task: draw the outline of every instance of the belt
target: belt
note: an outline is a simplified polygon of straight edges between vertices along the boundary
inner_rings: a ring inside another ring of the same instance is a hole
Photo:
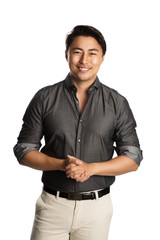
[[[74,193],[59,192],[59,197],[65,198],[71,200],[91,200],[96,199],[96,194],[93,190],[92,192],[82,193],[72,192]],[[110,187],[109,187],[107,188],[106,188],[102,190],[97,191],[98,195],[99,199],[100,198],[105,195],[109,193],[110,191]],[[46,186],[45,187],[44,185],[43,190],[53,195],[57,196],[58,191],[51,189]]]

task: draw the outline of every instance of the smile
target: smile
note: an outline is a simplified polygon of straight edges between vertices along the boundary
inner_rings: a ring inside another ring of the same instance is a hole
[[[78,67],[79,71],[84,72],[91,70],[89,69],[91,68]]]

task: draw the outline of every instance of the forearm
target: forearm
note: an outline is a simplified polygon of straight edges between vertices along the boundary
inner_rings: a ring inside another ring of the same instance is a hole
[[[103,162],[91,163],[89,168],[90,168],[91,173],[92,171],[91,175],[108,176],[115,176],[124,174],[129,172],[136,171],[138,168],[138,166],[136,162],[129,158],[125,156],[119,156],[115,158],[114,158],[111,160]]]
[[[59,170],[64,171],[65,169],[65,160],[63,159],[59,159],[52,157],[49,156],[38,151],[31,151],[26,154],[25,154],[23,158],[21,159],[20,164],[23,165],[39,170],[45,171],[54,170]]]

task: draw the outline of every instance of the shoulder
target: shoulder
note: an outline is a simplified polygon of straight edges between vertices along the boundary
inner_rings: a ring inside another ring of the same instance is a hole
[[[128,117],[135,122],[133,114],[127,99],[117,91],[116,90],[102,84],[102,91],[104,95],[105,100],[112,110],[118,119],[119,118],[128,118]]]
[[[101,83],[102,89],[102,93],[103,91],[104,96],[108,103],[112,105],[114,104],[115,108],[116,106],[118,107],[128,104],[128,103],[127,99],[116,90],[105,85],[106,84]]]
[[[56,97],[56,93],[59,91],[57,90],[63,87],[63,85],[64,79],[63,81],[56,83],[52,85],[46,86],[38,90],[34,95],[29,104],[29,107],[33,107],[34,105],[38,105],[40,106],[45,104],[49,101],[55,97]]]
[[[37,95],[44,97],[44,98],[48,96],[52,93],[57,91],[62,88],[63,88],[64,84],[64,80],[59,82],[58,82],[52,85],[46,86],[38,90],[36,94]]]

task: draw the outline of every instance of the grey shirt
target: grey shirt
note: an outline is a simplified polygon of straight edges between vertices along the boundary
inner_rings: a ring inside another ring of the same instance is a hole
[[[44,135],[45,145],[40,151],[50,156],[61,159],[65,159],[68,154],[76,157],[88,163],[108,161],[113,157],[114,149],[120,155],[126,156],[132,159],[139,165],[142,159],[142,152],[140,149],[139,141],[136,132],[136,123],[132,112],[126,99],[116,91],[102,84],[97,77],[94,83],[89,90],[89,99],[81,115],[80,113],[79,104],[76,94],[77,90],[68,75],[64,81],[46,87],[38,91],[31,101],[23,117],[24,122],[18,138],[18,142],[13,149],[19,162],[27,152],[34,150],[39,150],[41,146],[41,140]],[[48,187],[52,189],[67,192],[82,192],[105,188],[111,185],[115,180],[115,176],[93,176],[83,183],[77,182],[73,179],[67,178],[65,172],[61,171],[44,171],[42,177],[42,182]]]

